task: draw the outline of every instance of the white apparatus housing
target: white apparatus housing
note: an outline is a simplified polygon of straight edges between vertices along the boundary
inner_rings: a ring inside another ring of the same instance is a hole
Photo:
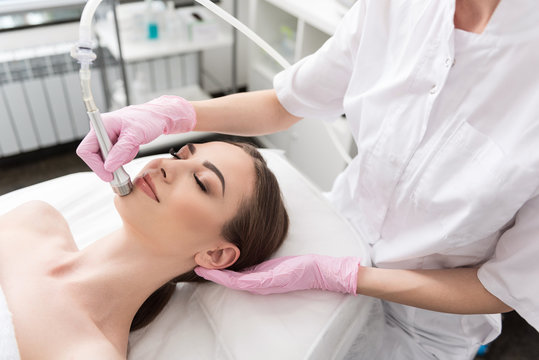
[[[79,31],[79,41],[74,47],[71,52],[72,57],[78,60],[81,65],[80,75],[83,99],[91,124],[95,131],[99,143],[103,158],[107,157],[112,145],[101,119],[100,113],[95,104],[90,86],[90,75],[89,66],[96,57],[92,50],[92,39],[91,23],[96,10],[102,0],[88,0],[82,12]],[[267,43],[249,28],[237,19],[209,0],[195,0],[208,9],[227,22],[245,35],[260,47],[278,63],[285,69],[291,66],[288,61]],[[125,196],[131,192],[133,187],[129,176],[121,166],[119,169],[114,172],[114,178],[111,184],[114,191],[121,196]],[[325,123],[330,136],[340,154],[348,164],[351,161],[350,156],[346,152],[331,128]]]

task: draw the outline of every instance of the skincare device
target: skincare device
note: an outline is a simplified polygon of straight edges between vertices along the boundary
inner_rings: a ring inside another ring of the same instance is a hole
[[[95,131],[99,144],[103,158],[107,157],[112,145],[101,119],[100,113],[95,104],[90,86],[90,75],[89,66],[96,57],[92,50],[91,31],[91,23],[97,7],[103,0],[88,0],[82,12],[79,33],[79,41],[74,47],[71,52],[72,57],[78,60],[81,65],[80,75],[83,99],[91,124]],[[200,4],[208,9],[241,32],[260,47],[278,63],[285,69],[290,67],[290,63],[266,42],[249,28],[234,17],[215,4],[210,0],[195,0]],[[114,172],[114,178],[111,185],[115,193],[124,196],[130,193],[133,187],[129,176],[124,169],[121,167]],[[348,163],[352,160],[340,143],[337,137],[329,125],[324,122],[329,135],[342,157]]]
[[[107,157],[112,145],[102,121],[100,112],[95,103],[91,89],[90,82],[90,65],[97,55],[92,51],[91,30],[91,23],[97,7],[102,0],[89,0],[85,6],[82,13],[79,30],[79,42],[71,49],[71,56],[79,61],[81,67],[79,73],[81,85],[83,100],[90,122],[96,134],[103,159]],[[112,188],[115,193],[121,196],[128,195],[132,190],[133,186],[129,176],[122,166],[113,173],[114,178],[110,183]]]

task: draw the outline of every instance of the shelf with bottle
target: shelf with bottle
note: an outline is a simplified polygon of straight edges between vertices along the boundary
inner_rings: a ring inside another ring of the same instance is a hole
[[[330,34],[334,33],[343,16],[343,6],[334,0],[297,0],[293,1],[285,0],[264,0],[281,9],[288,14],[295,17],[299,20],[310,24],[325,33]]]
[[[251,21],[250,25],[254,31],[285,58],[290,63],[295,62],[295,39],[297,24],[297,19],[271,4],[264,1],[260,1],[251,6],[255,12],[265,15],[256,18],[256,21]],[[268,69],[273,69],[273,74],[283,69],[273,59],[258,47],[250,46],[254,50],[250,52],[250,64],[256,64],[261,63],[268,67]]]
[[[232,32],[231,28],[206,9],[200,6],[183,7],[176,9],[172,6],[165,7],[162,2],[151,2],[150,8],[144,3],[121,4],[117,7],[118,21],[124,61],[128,63],[148,59],[230,46],[233,42]],[[95,27],[101,46],[107,47],[116,60],[120,58],[118,44],[111,11],[105,18],[97,22]]]
[[[266,1],[255,1],[254,12],[265,16],[259,16],[251,23],[257,33],[271,45],[284,57],[292,64],[313,53],[324,44],[324,43],[332,34],[319,29],[319,23],[315,25],[303,18],[299,18],[285,10],[291,7],[297,12],[303,8],[296,4],[292,5],[278,1],[270,0]],[[250,64],[257,70],[259,74],[264,74],[270,79],[283,69],[272,59],[260,49],[252,47]],[[333,20],[331,28],[336,27]],[[314,21],[311,15],[310,20]]]
[[[335,0],[297,0],[293,1],[277,0],[251,0],[252,9],[250,23],[257,33],[293,64],[318,50],[333,34],[343,16],[340,5]],[[257,138],[265,147],[275,147],[284,150],[286,157],[321,189],[325,191],[329,191],[335,178],[344,168],[354,152],[354,145],[347,121],[343,116],[333,119],[325,119],[313,117],[299,122],[287,130]],[[274,76],[282,70],[272,59],[255,47],[251,45],[250,54],[248,88],[252,90],[272,89]],[[338,139],[339,147],[334,143],[334,139]],[[322,120],[333,120],[328,124]],[[342,153],[347,154],[346,160]]]

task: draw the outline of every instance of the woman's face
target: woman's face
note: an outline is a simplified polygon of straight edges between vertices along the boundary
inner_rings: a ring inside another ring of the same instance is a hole
[[[152,249],[169,255],[194,253],[218,241],[222,241],[221,232],[224,224],[235,216],[242,200],[251,197],[255,179],[253,160],[244,150],[231,144],[219,142],[200,144],[190,144],[181,148],[177,155],[182,159],[170,158],[155,159],[149,162],[133,181],[134,189],[130,195],[123,197],[116,197],[115,204],[126,226],[137,232],[140,238],[150,240]]]

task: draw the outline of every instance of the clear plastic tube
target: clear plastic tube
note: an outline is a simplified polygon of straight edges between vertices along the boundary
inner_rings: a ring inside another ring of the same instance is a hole
[[[234,17],[209,0],[194,0],[227,22],[241,32],[260,47],[280,65],[285,69],[289,68],[291,66],[289,62],[267,43],[249,28]],[[348,165],[352,160],[350,156],[339,140],[339,138],[330,124],[324,121],[324,125],[329,136],[339,154]]]
[[[88,0],[82,12],[81,17],[79,28],[79,43],[86,45],[91,45],[92,34],[91,30],[91,26],[94,15],[97,8],[102,0]]]
[[[279,64],[285,69],[290,67],[290,63],[266,42],[255,33],[249,28],[234,17],[215,4],[209,0],[195,0],[199,3],[208,9],[237,29],[245,35],[265,51],[269,55]]]

